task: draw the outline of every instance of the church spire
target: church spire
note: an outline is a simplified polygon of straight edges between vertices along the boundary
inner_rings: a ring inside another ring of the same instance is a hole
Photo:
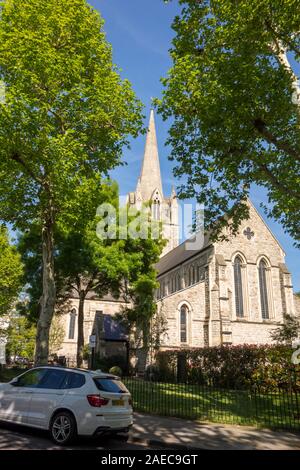
[[[146,201],[150,200],[153,193],[155,189],[158,189],[163,198],[161,176],[157,142],[155,125],[154,114],[153,108],[152,110],[151,108],[149,125],[147,133],[144,155],[140,179],[139,187],[143,200]]]

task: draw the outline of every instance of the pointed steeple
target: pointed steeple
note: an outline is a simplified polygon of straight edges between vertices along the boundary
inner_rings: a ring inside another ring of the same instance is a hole
[[[155,189],[158,189],[163,198],[161,176],[157,142],[155,125],[154,114],[153,108],[152,110],[151,108],[149,125],[147,133],[144,155],[139,185],[139,190],[141,193],[144,202],[150,200],[153,193]]]

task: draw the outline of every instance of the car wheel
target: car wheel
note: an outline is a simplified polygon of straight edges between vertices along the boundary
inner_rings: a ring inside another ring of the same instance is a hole
[[[58,413],[52,418],[50,426],[50,430],[51,436],[54,442],[59,445],[63,446],[71,443],[75,438],[77,434],[77,429],[76,422],[74,416],[70,413],[66,411],[63,411]]]

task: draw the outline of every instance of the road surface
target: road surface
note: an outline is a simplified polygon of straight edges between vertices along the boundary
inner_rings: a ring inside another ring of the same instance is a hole
[[[74,444],[62,448],[56,445],[51,441],[47,432],[22,426],[15,425],[4,423],[0,423],[0,450],[59,450],[63,449],[78,450],[149,450],[149,445],[142,443],[135,444],[137,443],[124,442],[121,437],[113,438],[104,437],[90,438],[79,438]],[[157,447],[150,447],[153,450],[161,448]]]

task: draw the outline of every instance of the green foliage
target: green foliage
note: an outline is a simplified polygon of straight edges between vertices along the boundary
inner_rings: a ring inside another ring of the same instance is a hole
[[[90,357],[90,349],[89,344],[85,344],[82,350],[82,354],[83,360],[88,361]]]
[[[122,369],[118,366],[114,366],[109,369],[109,373],[120,377],[122,376]]]
[[[123,146],[128,144],[129,135],[136,136],[141,128],[141,104],[137,101],[128,81],[121,79],[117,69],[113,64],[111,46],[107,43],[103,29],[103,21],[95,10],[90,7],[85,0],[50,0],[45,3],[41,0],[7,0],[3,2],[0,26],[0,78],[6,85],[4,104],[0,105],[0,173],[1,177],[0,200],[1,216],[22,228],[27,228],[33,219],[41,220],[44,211],[48,212],[50,199],[57,219],[70,226],[75,223],[80,224],[80,216],[88,210],[95,210],[98,191],[101,185],[101,176],[120,163]]]
[[[10,320],[10,324],[7,330],[7,341],[6,350],[8,355],[14,357],[20,357],[32,361],[34,357],[35,342],[36,334],[36,328],[28,322],[26,318],[22,317],[12,317]]]
[[[201,1],[181,0],[182,13],[174,19],[173,26],[175,36],[171,53],[173,65],[163,83],[165,87],[162,100],[157,103],[164,118],[173,118],[168,141],[172,148],[170,159],[176,160],[175,177],[187,176],[179,194],[183,198],[197,197],[198,201],[205,204],[206,214],[206,227],[213,229],[212,236],[221,236],[221,228],[229,224],[235,233],[238,228],[240,221],[248,217],[249,211],[246,202],[251,185],[255,183],[267,190],[269,204],[264,206],[265,213],[280,222],[298,244],[300,237],[299,215],[300,207],[299,186],[300,162],[299,101],[297,105],[297,79],[289,63],[298,65],[300,54],[300,32],[299,2],[295,0],[284,2],[269,0],[244,0],[240,1],[206,0]]]
[[[272,331],[270,335],[273,341],[280,343],[285,343],[291,347],[293,340],[297,339],[300,334],[300,325],[299,320],[295,317],[290,315],[286,315],[285,318],[284,324],[280,327]]]
[[[162,237],[162,233],[161,226],[157,226],[157,239],[151,239],[150,226],[149,224],[148,238],[136,238],[129,236],[124,242],[124,251],[127,253],[126,258],[128,267],[128,271],[123,291],[125,298],[131,305],[123,309],[121,313],[117,315],[117,320],[124,325],[130,336],[134,347],[138,344],[144,348],[148,349],[152,342],[151,331],[151,323],[153,322],[158,329],[159,320],[155,319],[157,311],[155,296],[155,291],[158,285],[156,280],[157,272],[154,266],[158,261],[163,248],[166,242]],[[143,223],[148,224],[150,218],[141,219],[141,227]],[[128,224],[132,222],[132,217],[128,216]],[[138,212],[135,217],[140,217]]]
[[[21,262],[21,258],[15,246],[11,245],[9,240],[8,231],[4,226],[0,226],[0,315],[4,314],[8,314],[13,304],[17,299],[18,294],[20,291],[22,281],[23,267]]]
[[[161,372],[159,368],[156,364],[151,364],[146,367],[144,378],[147,381],[158,381],[162,380],[162,376]]]
[[[106,357],[101,357],[98,353],[95,358],[95,370],[99,369],[105,372],[109,372],[111,368],[118,364],[118,366],[121,370],[122,371],[127,371],[127,366],[126,359],[124,356],[120,355],[114,355]]]
[[[100,297],[110,292],[117,298],[129,301],[134,301],[134,308],[126,310],[122,316],[122,322],[143,325],[145,329],[155,311],[154,291],[156,287],[156,272],[153,266],[158,260],[164,242],[160,239],[156,240],[148,239],[136,239],[130,236],[126,239],[118,239],[118,232],[116,239],[99,238],[96,233],[97,224],[103,219],[97,216],[89,221],[85,219],[86,227],[82,226],[80,231],[58,224],[55,233],[54,257],[55,265],[55,278],[57,290],[57,296],[56,307],[58,312],[62,313],[68,310],[69,306],[68,300],[72,292],[76,292],[83,302],[88,294],[92,292]],[[29,313],[32,320],[36,320],[38,305],[41,294],[41,263],[39,229],[35,224],[20,236],[18,247],[21,253],[25,268],[25,275],[27,287],[28,303],[19,305],[19,310],[25,314]],[[112,182],[107,182],[102,188],[98,195],[98,204],[109,202],[115,207],[117,216],[120,210],[127,210],[118,208],[118,186]],[[83,319],[79,326],[78,331],[83,328]],[[120,231],[128,227],[122,226],[116,229]],[[83,351],[83,345],[78,347]]]
[[[293,365],[291,359],[293,351],[290,347],[282,345],[273,346],[265,345],[260,346],[250,345],[243,345],[239,346],[221,346],[180,351],[159,351],[156,357],[156,361],[161,381],[176,380],[178,355],[185,355],[187,381],[191,383],[217,386],[223,388],[238,389],[259,388],[259,390],[271,391],[279,389],[285,389],[300,390],[300,365]]]
[[[56,292],[54,263],[55,237],[60,230],[75,227],[79,231],[86,226],[86,218],[95,213],[104,175],[120,163],[124,145],[128,146],[130,137],[137,136],[142,127],[141,104],[136,98],[129,82],[121,79],[119,72],[112,62],[112,51],[103,31],[103,21],[97,12],[91,8],[85,0],[23,0],[7,0],[1,3],[0,34],[0,79],[5,85],[5,98],[0,104],[0,218],[24,232],[36,223],[41,238],[42,264],[42,290],[39,305],[39,317],[37,333],[36,362],[47,363],[50,324],[54,313]]]

